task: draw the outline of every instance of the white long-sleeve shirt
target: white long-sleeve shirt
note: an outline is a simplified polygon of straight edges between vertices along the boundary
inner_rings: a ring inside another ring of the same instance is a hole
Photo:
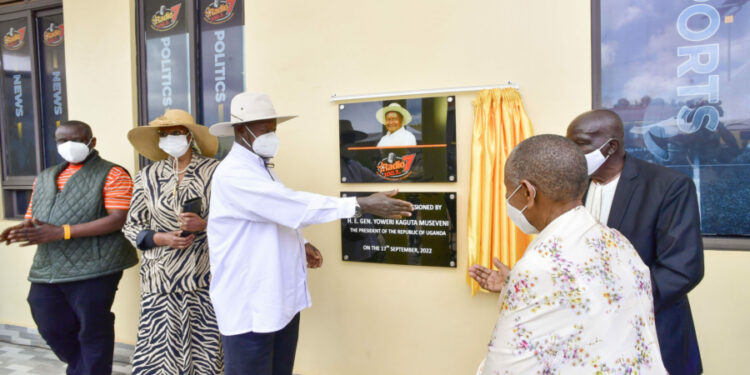
[[[598,221],[604,225],[607,225],[608,220],[616,189],[620,177],[619,174],[616,178],[604,185],[598,183],[592,180],[590,183],[585,202],[585,206]]]
[[[211,299],[216,312],[219,329],[223,335],[235,335],[250,332],[275,332],[286,326],[297,313],[311,304],[307,286],[304,241],[299,229],[311,225],[354,216],[356,203],[355,198],[338,198],[291,190],[273,177],[260,157],[235,142],[231,151],[217,168],[213,176],[209,218],[207,227],[212,277],[210,287]]]
[[[388,133],[381,138],[376,147],[401,146],[412,146],[417,144],[415,136],[410,132],[405,129],[405,125],[400,128],[392,133]]]

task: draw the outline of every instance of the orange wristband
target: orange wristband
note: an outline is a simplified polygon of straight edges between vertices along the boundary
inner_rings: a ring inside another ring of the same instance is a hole
[[[71,229],[70,225],[66,224],[64,225],[62,225],[62,226],[64,230],[64,240],[70,240],[71,238]]]

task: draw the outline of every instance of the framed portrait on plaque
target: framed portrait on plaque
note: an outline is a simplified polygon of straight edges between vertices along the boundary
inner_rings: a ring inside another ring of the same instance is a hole
[[[400,99],[343,104],[339,105],[340,159],[341,182],[348,183],[375,182],[456,182],[455,98],[451,96],[426,98]]]
[[[412,216],[399,219],[384,218],[366,214],[359,218],[342,219],[342,260],[347,261],[445,267],[456,268],[456,193],[434,193],[420,192],[398,193],[395,198],[411,202],[416,207]],[[365,196],[372,193],[354,192],[344,192],[341,196]]]

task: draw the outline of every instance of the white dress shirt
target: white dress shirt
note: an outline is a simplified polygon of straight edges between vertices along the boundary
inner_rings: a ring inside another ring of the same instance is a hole
[[[620,174],[606,184],[600,184],[592,180],[590,183],[585,203],[585,206],[598,221],[603,225],[607,225],[607,223],[616,189],[620,176]]]
[[[417,144],[415,136],[411,133],[405,129],[405,125],[400,128],[392,133],[388,133],[382,137],[380,141],[378,142],[377,147],[398,146],[412,146]]]
[[[235,335],[251,332],[275,332],[285,327],[300,310],[311,306],[306,277],[306,259],[303,239],[299,229],[312,224],[322,223],[354,216],[357,198],[338,198],[291,190],[275,179],[265,165],[263,159],[235,142],[230,152],[217,168],[213,176],[209,218],[207,227],[212,278],[210,286],[210,295],[217,317],[220,332],[224,335]]]

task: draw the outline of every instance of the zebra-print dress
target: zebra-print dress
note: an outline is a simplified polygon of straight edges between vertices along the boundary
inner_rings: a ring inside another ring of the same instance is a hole
[[[220,338],[214,310],[209,297],[210,272],[206,231],[197,233],[191,246],[183,250],[166,247],[155,247],[143,251],[140,270],[141,290],[141,307],[137,339],[133,360],[133,374],[143,375],[180,374],[223,374],[223,357]],[[163,232],[179,230],[178,213],[183,202],[196,197],[202,197],[202,218],[208,218],[211,178],[219,162],[214,159],[204,157],[193,151],[192,159],[179,186],[171,160],[158,161],[144,168],[134,179],[134,190],[127,221],[123,229],[126,237],[134,244],[139,233],[144,230]]]

